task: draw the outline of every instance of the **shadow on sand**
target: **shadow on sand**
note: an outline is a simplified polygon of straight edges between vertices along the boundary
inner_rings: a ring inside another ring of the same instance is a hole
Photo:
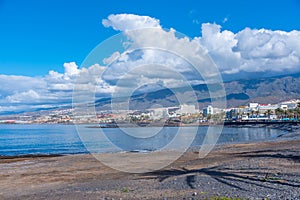
[[[171,169],[163,169],[158,171],[146,173],[142,174],[142,178],[145,177],[159,180],[161,183],[168,179],[183,177],[188,187],[192,189],[196,189],[196,184],[198,179],[202,177],[207,176],[215,180],[219,183],[244,191],[248,190],[248,186],[251,184],[252,186],[261,187],[272,189],[277,189],[281,186],[287,186],[295,188],[300,188],[300,178],[286,178],[289,177],[295,177],[295,174],[291,173],[287,173],[281,174],[276,169],[271,166],[265,167],[246,167],[239,166],[231,167],[227,167],[220,165],[214,167],[198,169],[189,169],[185,168]],[[275,159],[280,159],[279,163],[280,162],[287,162],[300,163],[300,159],[299,152],[295,151],[287,150],[279,153],[274,150],[267,150],[263,151],[258,151],[244,152],[234,153],[234,157],[246,158],[249,160],[250,158],[259,159],[260,160],[255,162],[261,162],[261,159],[264,158],[266,158],[262,160]],[[227,162],[227,166],[230,166]]]

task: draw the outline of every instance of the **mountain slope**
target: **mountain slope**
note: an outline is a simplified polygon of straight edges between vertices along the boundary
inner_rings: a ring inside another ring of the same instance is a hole
[[[280,76],[268,78],[250,79],[225,82],[224,85],[226,91],[227,107],[233,107],[247,104],[248,102],[269,103],[275,103],[296,98],[300,98],[300,74],[292,74],[294,75]],[[176,91],[176,95],[174,93],[171,89],[163,89],[158,91],[146,93],[145,94],[133,95],[130,100],[130,109],[146,109],[156,104],[163,106],[175,106],[179,104],[176,96],[179,96],[192,99],[194,93],[196,94],[199,107],[202,108],[210,103],[210,98],[206,84],[193,86],[193,92],[184,88],[173,89]],[[101,110],[110,109],[110,98],[97,100],[96,104],[97,110]],[[120,107],[122,107],[122,103],[120,103]]]

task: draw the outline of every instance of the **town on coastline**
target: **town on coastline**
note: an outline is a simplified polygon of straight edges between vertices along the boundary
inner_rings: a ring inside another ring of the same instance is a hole
[[[216,124],[226,122],[237,122],[244,121],[251,122],[279,121],[277,122],[288,121],[295,121],[299,122],[300,114],[300,99],[297,99],[275,104],[263,104],[251,102],[244,106],[240,106],[233,108],[220,109],[209,105],[201,109],[197,109],[195,105],[186,105],[188,104],[172,107],[162,107],[143,110],[120,110],[114,111],[106,110],[92,113],[76,114],[72,108],[49,110],[5,116],[0,116],[0,123],[5,124],[13,124],[11,123],[21,124],[96,124],[102,127],[115,127],[121,125],[125,126],[130,124],[136,126],[183,126]]]

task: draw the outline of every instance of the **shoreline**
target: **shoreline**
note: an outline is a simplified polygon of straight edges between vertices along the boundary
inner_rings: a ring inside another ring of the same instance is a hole
[[[72,153],[64,154],[51,153],[43,154],[40,153],[36,154],[28,154],[8,155],[0,155],[0,165],[3,160],[15,160],[13,159],[20,160],[24,159],[45,158],[57,157],[66,156],[78,155],[99,154],[110,154],[131,153],[143,153],[160,152],[164,152],[162,151],[158,151],[144,150],[142,149],[140,150],[125,151],[111,152],[91,153],[87,151],[87,152]],[[300,140],[300,130],[290,131],[288,131],[282,130],[286,133],[276,136],[278,137],[272,138],[268,138],[263,140],[249,141],[241,141],[225,143],[219,143],[215,144],[214,148],[220,147],[228,145],[243,144],[252,144],[268,142],[284,141],[293,140],[295,139]],[[201,146],[192,146],[186,151],[194,151],[201,148]]]

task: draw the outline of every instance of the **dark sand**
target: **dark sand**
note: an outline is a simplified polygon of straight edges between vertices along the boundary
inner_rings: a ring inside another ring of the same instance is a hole
[[[102,199],[218,199],[215,197],[237,197],[249,199],[300,199],[300,143],[299,134],[292,133],[295,135],[274,141],[245,144],[237,144],[217,146],[208,156],[202,159],[198,159],[198,152],[191,150],[175,162],[163,169],[154,172],[135,174],[120,172],[105,166],[91,155],[77,155],[46,157],[41,156],[27,157],[0,157],[0,199]],[[162,152],[158,155],[163,159],[168,159],[168,152]],[[134,167],[135,163],[128,163],[128,167]],[[131,153],[123,153],[125,159]]]

